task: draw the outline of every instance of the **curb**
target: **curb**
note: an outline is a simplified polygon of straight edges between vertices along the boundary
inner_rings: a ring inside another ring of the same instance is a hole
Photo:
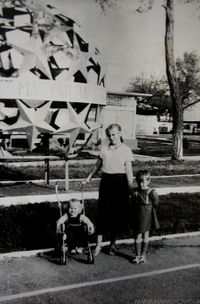
[[[49,248],[47,249],[42,249],[26,251],[20,251],[5,253],[1,253],[0,256],[0,261],[6,258],[15,258],[28,257],[35,256],[40,253],[43,253],[48,252],[54,250],[54,248]],[[200,231],[197,231],[195,232],[182,233],[176,234],[172,234],[160,236],[154,236],[149,238],[149,242],[156,241],[168,239],[173,239],[180,238],[191,237],[200,236]],[[131,239],[124,239],[118,240],[117,239],[116,244],[132,244],[134,243],[134,239],[130,238]],[[108,241],[104,242],[102,242],[102,247],[109,245],[111,243]],[[90,245],[94,245],[96,244],[92,244]]]

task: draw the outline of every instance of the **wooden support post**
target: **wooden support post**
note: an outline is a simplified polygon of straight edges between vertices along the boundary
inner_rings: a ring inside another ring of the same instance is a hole
[[[50,181],[49,183],[50,180],[49,175],[49,166],[50,168],[49,163],[49,159],[45,159],[45,181],[46,185],[49,185]]]
[[[45,161],[45,181],[46,185],[49,185],[50,183],[50,169],[49,158],[46,158]],[[48,156],[49,156],[49,134],[44,134],[43,137],[43,144],[45,151],[45,155]]]
[[[65,190],[68,191],[69,189],[69,165],[68,160],[65,160]]]

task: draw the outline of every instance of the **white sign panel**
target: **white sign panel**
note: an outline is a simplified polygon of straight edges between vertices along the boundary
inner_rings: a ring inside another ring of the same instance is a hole
[[[79,83],[73,83],[65,82],[50,80],[33,80],[22,78],[24,79],[2,78],[0,76],[0,99],[15,99],[46,100],[65,101],[72,102],[89,103],[106,105],[106,93],[105,88],[102,87]]]

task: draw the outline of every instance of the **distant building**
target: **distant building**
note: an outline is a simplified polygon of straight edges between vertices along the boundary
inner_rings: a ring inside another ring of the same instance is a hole
[[[194,102],[194,103],[184,108],[183,116],[184,126],[184,133],[195,134],[200,132],[200,102],[198,101],[199,102]]]
[[[156,115],[137,115],[136,117],[137,121],[136,126],[136,134],[139,135],[148,135],[157,134],[159,133],[158,128],[158,120]]]
[[[146,98],[152,95],[146,94],[135,93],[125,92],[107,92],[107,105],[103,108],[102,113],[102,126],[103,126],[101,131],[103,140],[105,137],[105,129],[109,124],[113,123],[117,123],[121,125],[122,129],[122,135],[125,143],[126,143],[133,149],[137,148],[137,142],[136,138],[137,128],[136,107],[137,101],[137,97],[141,97]]]

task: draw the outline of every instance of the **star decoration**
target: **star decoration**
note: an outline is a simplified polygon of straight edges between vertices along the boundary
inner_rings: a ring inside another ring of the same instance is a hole
[[[53,128],[45,121],[51,102],[46,103],[45,105],[40,108],[29,108],[29,107],[19,100],[17,100],[18,108],[19,108],[20,116],[19,120],[16,123],[5,129],[3,130],[12,131],[19,131],[24,132],[26,133],[29,146],[30,150],[32,150],[35,146],[35,142],[39,133],[50,133],[54,132],[54,128]]]
[[[19,69],[19,76],[25,72],[30,70],[33,68],[37,68],[45,74],[48,78],[52,79],[52,77],[47,58],[45,47],[42,41],[38,30],[34,29],[31,37],[27,39],[22,44],[21,40],[19,44],[17,41],[12,42],[12,38],[10,42],[9,40],[11,46],[24,55],[24,57],[21,65]]]
[[[72,47],[72,44],[66,32],[64,31],[60,31],[59,28],[56,27],[52,29],[46,35],[44,39],[44,43],[47,44],[47,43],[51,43],[55,45],[62,45],[66,47]],[[68,27],[68,30],[72,28],[70,27]],[[67,31],[67,28],[66,29]]]
[[[0,72],[3,78],[19,78],[20,82],[28,85],[33,81],[45,80],[47,84],[52,84],[52,89],[55,81],[56,89],[59,81],[66,82],[70,86],[78,87],[76,83],[81,83],[81,87],[91,85],[91,93],[93,88],[105,86],[104,83],[105,71],[103,62],[101,62],[101,55],[97,48],[90,42],[90,36],[78,24],[51,5],[43,5],[37,1],[29,0],[22,1],[18,0],[8,0],[4,1],[0,1]],[[2,121],[2,130],[6,130],[10,133],[15,130],[21,131],[26,133],[30,149],[33,149],[38,133],[66,133],[69,138],[69,147],[70,151],[76,150],[75,144],[79,133],[89,133],[93,135],[100,126],[98,119],[93,110],[97,109],[98,104],[98,100],[94,100],[94,104],[85,103],[85,107],[80,113],[76,111],[74,103],[70,99],[66,99],[67,109],[60,109],[60,106],[49,109],[50,105],[50,101],[46,104],[47,100],[31,100],[31,94],[28,100],[17,100],[17,96],[13,98],[18,103],[17,115],[13,117],[5,115],[4,110],[0,111],[0,117]],[[54,103],[59,102],[60,95],[58,91],[58,95],[54,97]],[[77,96],[77,105],[81,99]],[[19,79],[13,79],[13,81],[17,83]]]
[[[68,120],[66,120],[66,123],[58,130],[54,133],[70,133],[69,144],[69,150],[70,152],[76,139],[80,132],[85,133],[90,133],[91,131],[87,125],[85,123],[86,117],[87,117],[90,106],[90,104],[88,104],[78,115],[76,112],[70,104],[71,103],[67,103],[68,111]]]

